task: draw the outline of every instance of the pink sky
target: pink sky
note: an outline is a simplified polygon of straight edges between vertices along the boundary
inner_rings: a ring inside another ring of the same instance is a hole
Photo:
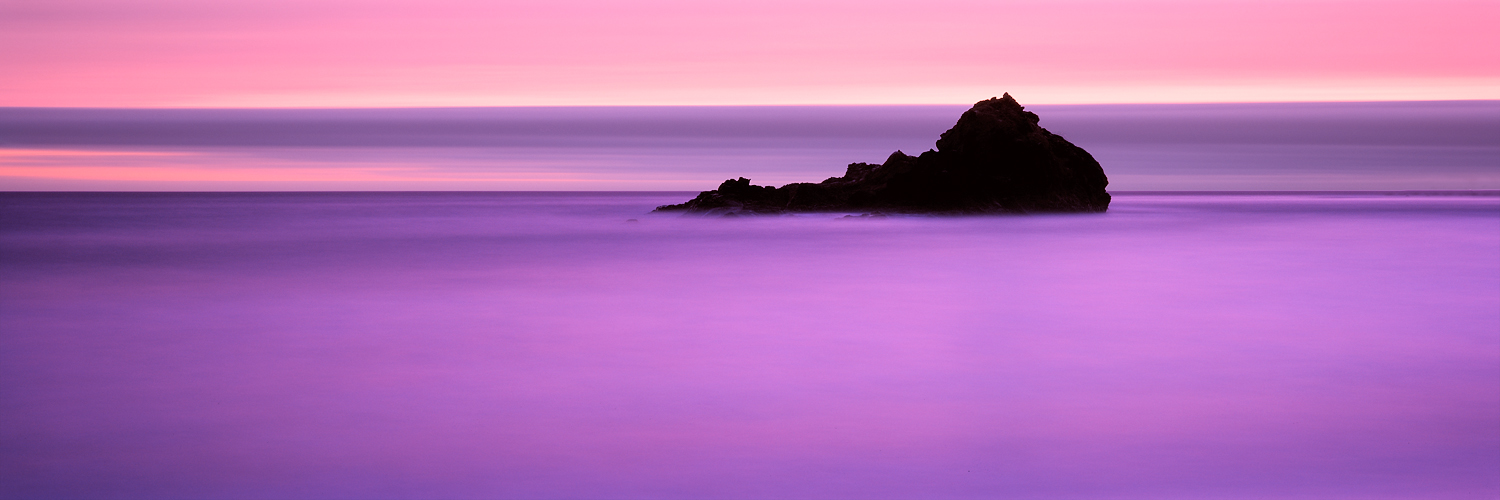
[[[1053,2],[603,2],[369,1],[7,0],[0,10],[0,106],[181,107],[473,106],[510,105],[967,103],[1009,91],[1028,104],[1058,103],[1500,99],[1500,2],[1241,2],[1227,1],[1151,2],[1092,0]]]

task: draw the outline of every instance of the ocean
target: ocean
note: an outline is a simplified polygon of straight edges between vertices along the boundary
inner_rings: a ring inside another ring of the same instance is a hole
[[[730,219],[651,214],[653,206],[687,200],[694,192],[305,192],[237,193],[11,192],[0,194],[0,497],[22,499],[645,498],[1386,499],[1494,499],[1500,492],[1500,195],[1494,191],[1374,192],[1160,192],[1116,190],[1110,211],[1100,214],[945,217],[826,214]]]
[[[727,178],[747,177],[760,186],[814,181],[842,175],[850,162],[882,163],[896,149],[915,155],[930,148],[968,106],[770,106],[363,109],[93,109],[0,107],[0,191],[699,191],[711,189]],[[1041,117],[1040,125],[1089,151],[1103,166],[1113,191],[1309,191],[1500,190],[1500,101],[1079,105],[1026,106]]]
[[[1047,128],[1092,152],[1109,175],[1115,203],[1103,214],[943,217],[818,214],[744,220],[650,214],[735,176],[773,185],[841,176],[846,164],[927,150],[965,106],[811,106],[358,109],[0,109],[0,499],[617,499],[876,498],[1143,499],[1494,499],[1500,489],[1500,101],[1029,106]]]

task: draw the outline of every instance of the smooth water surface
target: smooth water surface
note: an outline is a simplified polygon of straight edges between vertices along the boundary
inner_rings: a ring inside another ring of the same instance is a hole
[[[0,191],[153,191],[614,190],[706,190],[729,178],[748,177],[760,185],[812,182],[843,174],[852,162],[881,163],[897,149],[913,154],[928,150],[969,106],[664,106],[656,107],[556,107],[384,109],[96,109],[0,107]],[[1089,151],[1109,174],[1111,190],[1500,190],[1500,101],[1405,102],[1070,105],[1027,106],[1041,117],[1040,125]]]
[[[1119,194],[1106,214],[939,218],[841,218],[835,214],[747,220],[646,215],[652,206],[684,200],[692,193],[12,193],[0,195],[0,498],[1015,498],[1019,499],[1168,498],[1495,498],[1500,492],[1500,197],[1492,194]]]

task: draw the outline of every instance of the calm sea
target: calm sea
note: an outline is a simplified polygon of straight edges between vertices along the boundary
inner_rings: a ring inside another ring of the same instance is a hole
[[[895,149],[914,154],[930,149],[968,106],[753,106],[749,107],[616,107],[376,109],[130,109],[0,108],[0,191],[493,191],[702,191],[741,175],[765,186],[838,177],[850,162],[883,162]],[[1112,190],[1339,190],[1498,190],[1500,181],[1500,101],[1078,105],[1027,106],[1041,116],[1041,125],[1089,151],[1105,167]]]
[[[0,497],[21,499],[624,498],[1407,499],[1492,499],[1500,494],[1500,196],[1495,193],[1117,193],[1110,212],[1090,215],[846,218],[833,214],[735,220],[650,215],[652,206],[685,200],[694,193],[12,193],[0,194]]]

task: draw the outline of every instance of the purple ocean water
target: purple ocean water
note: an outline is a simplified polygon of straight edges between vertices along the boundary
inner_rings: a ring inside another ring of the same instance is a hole
[[[1428,136],[1395,134],[1415,122],[1343,128],[1297,143],[1278,126],[1258,137],[1243,123],[1216,132],[1199,116],[1113,122],[1097,109],[1069,137],[1098,155],[1113,180],[1159,190],[1217,181],[1227,189],[1411,185],[1447,191],[1160,192],[1119,189],[1107,213],[1082,215],[700,218],[648,213],[694,192],[21,192],[53,181],[7,179],[0,201],[0,499],[512,499],[979,498],[1046,499],[1490,499],[1500,496],[1500,200],[1494,136],[1475,135],[1463,107]],[[165,128],[130,138],[46,120],[11,109],[0,129],[10,148],[192,150],[268,162],[287,157],[397,158],[439,173],[478,167],[445,147],[486,148],[483,158],[533,148],[506,144],[390,144],[284,144],[299,136]],[[853,151],[784,142],[765,124],[707,138],[698,158],[759,151],[739,166],[780,165],[790,181],[822,178],[798,163],[759,163],[766,158],[823,159]],[[617,124],[575,134],[544,155],[629,163],[644,141],[689,141],[691,132],[630,136]],[[674,179],[713,176],[682,160],[637,175]],[[1163,141],[1161,130],[1197,131],[1201,140]],[[1481,132],[1500,116],[1480,113]],[[269,144],[226,144],[248,136]]]
[[[844,219],[829,215],[733,220],[647,216],[650,207],[684,198],[684,193],[6,194],[0,351],[4,495],[20,498],[1493,498],[1500,481],[1500,196],[1119,194],[1106,214],[955,218]]]

